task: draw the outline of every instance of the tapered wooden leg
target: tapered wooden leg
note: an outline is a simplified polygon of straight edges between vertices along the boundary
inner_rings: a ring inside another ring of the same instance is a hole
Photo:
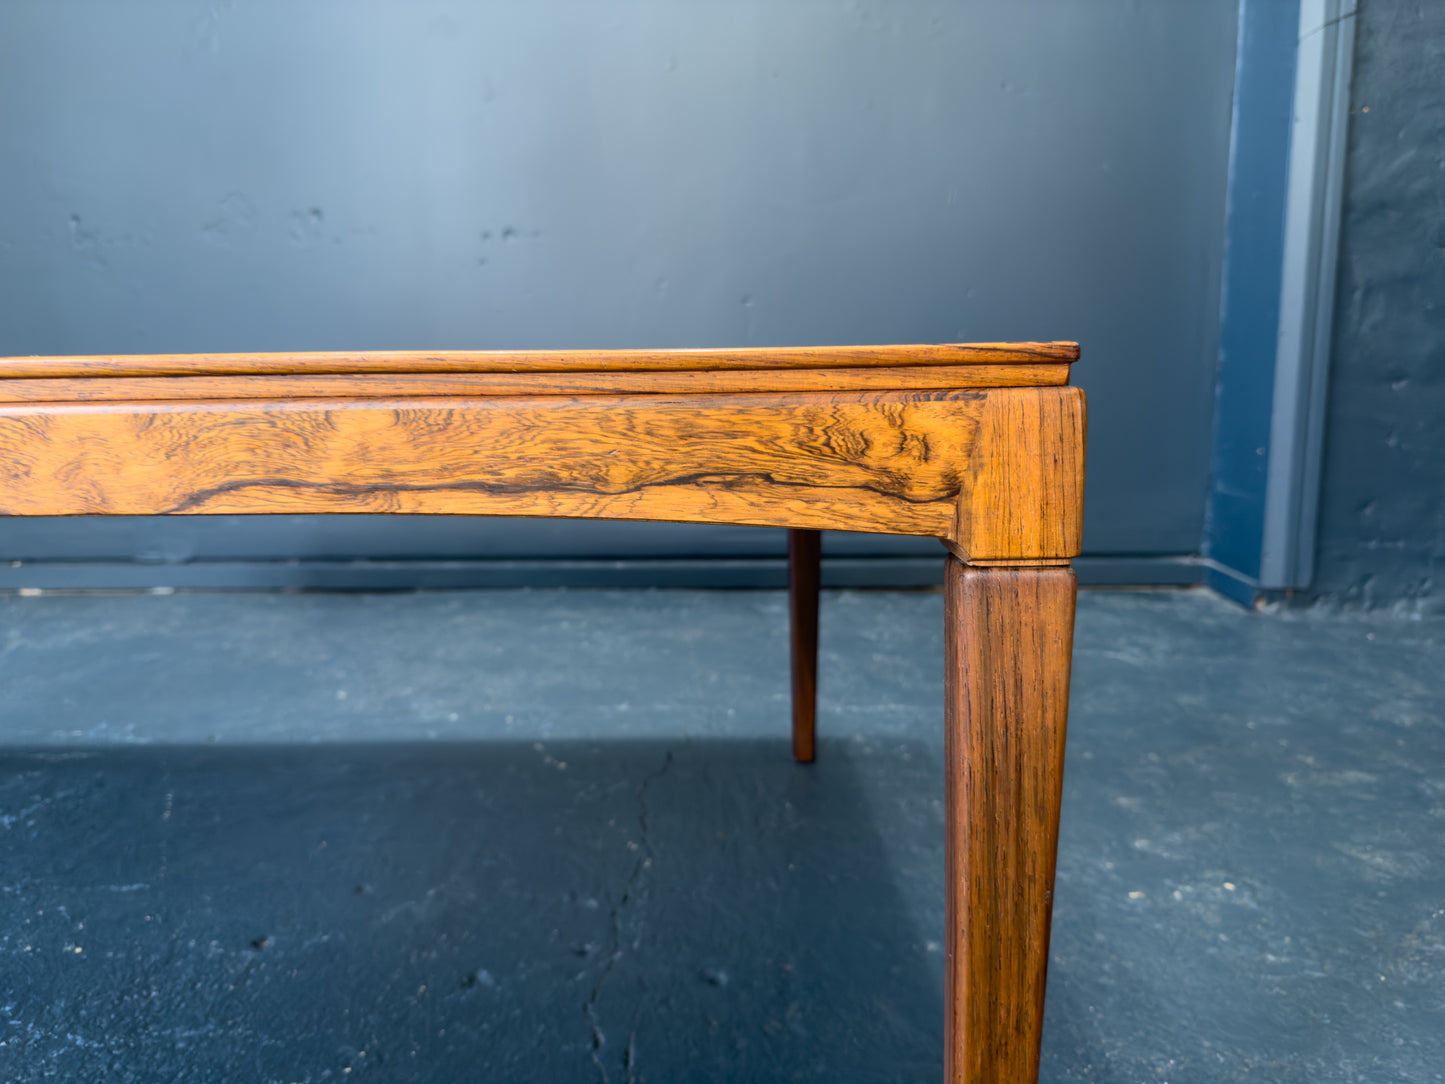
[[[820,568],[820,531],[795,529],[789,531],[788,551],[792,689],[792,741],[795,760],[802,763],[812,762],[815,757],[816,711],[816,686]]]
[[[1033,1084],[1037,1080],[1057,843],[1076,586],[1071,568],[974,569],[949,555],[946,579],[946,748],[948,977],[946,1035],[947,1080],[953,1084]]]

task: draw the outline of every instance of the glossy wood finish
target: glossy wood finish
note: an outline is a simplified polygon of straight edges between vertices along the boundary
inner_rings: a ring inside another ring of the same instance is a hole
[[[524,374],[577,372],[589,373],[812,369],[991,364],[1051,364],[1067,366],[1080,356],[1077,343],[1040,343],[942,344],[679,350],[348,352],[86,356],[82,357],[14,357],[0,359],[0,378],[139,376],[425,373],[495,373]]]
[[[962,472],[957,525],[949,541],[969,561],[1074,557],[1081,549],[1086,414],[1083,393],[1073,387],[987,394],[968,468]]]
[[[947,1079],[953,1082],[1035,1082],[1038,1071],[1061,793],[1075,597],[1075,576],[1071,569],[975,569],[949,556],[945,589],[947,892]]]
[[[818,628],[821,558],[821,534],[811,530],[790,530],[788,548],[792,697],[792,744],[794,759],[800,763],[811,763],[815,758],[816,730],[816,681],[818,654]]]
[[[744,392],[829,392],[859,390],[915,390],[1066,385],[1070,368],[1065,364],[1001,364],[906,366],[765,370],[685,370],[669,372],[394,373],[221,376],[142,376],[34,379],[0,378],[0,403],[265,399],[279,400],[469,396],[473,397],[660,393],[665,394],[698,394]]]
[[[955,511],[959,474],[982,405],[973,392],[882,393],[837,395],[532,398],[280,403],[116,404],[6,407],[0,410],[0,512],[7,514],[165,514],[292,512],[388,512],[597,517],[947,534]]]
[[[1067,557],[1077,552],[1081,504],[1075,472],[1082,459],[1082,395],[1072,387],[1053,388],[723,395],[551,396],[382,400],[15,404],[0,406],[0,515],[394,512],[647,519],[928,535],[961,542],[972,559]],[[1071,421],[1057,440],[1035,430]],[[1011,435],[1000,432],[1000,417],[1019,427]],[[975,503],[988,508],[988,519],[968,512]],[[1049,455],[1043,466],[1014,459]]]

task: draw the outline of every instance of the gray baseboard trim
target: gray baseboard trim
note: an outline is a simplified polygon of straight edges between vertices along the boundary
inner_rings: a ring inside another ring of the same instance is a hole
[[[780,558],[613,559],[609,560],[553,559],[528,560],[258,561],[167,563],[113,562],[14,562],[0,566],[0,590],[44,590],[51,591],[181,589],[264,590],[410,590],[476,588],[780,588],[786,585],[786,559]],[[824,557],[821,579],[825,587],[888,588],[926,588],[942,584],[943,552],[936,557]],[[1081,585],[1188,586],[1204,582],[1205,565],[1193,556],[1146,557],[1086,556],[1075,561]]]
[[[1086,555],[1075,559],[1073,563],[1081,586],[1144,586],[1177,587],[1197,586],[1204,582],[1205,565],[1201,558],[1193,555],[1139,556],[1125,555]]]
[[[1254,607],[1264,592],[1258,581],[1236,570],[1213,561],[1206,561],[1204,584],[1215,592],[1246,607]]]

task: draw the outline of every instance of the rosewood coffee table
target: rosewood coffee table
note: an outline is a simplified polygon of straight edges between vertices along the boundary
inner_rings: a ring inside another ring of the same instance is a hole
[[[794,664],[794,753],[812,760],[819,529],[936,536],[946,545],[947,1077],[954,1082],[1032,1082],[1037,1078],[1067,707],[1083,476],[1085,397],[1066,383],[1078,348],[1069,342],[679,351],[362,353],[0,358],[0,515],[406,513],[582,517],[789,527]]]

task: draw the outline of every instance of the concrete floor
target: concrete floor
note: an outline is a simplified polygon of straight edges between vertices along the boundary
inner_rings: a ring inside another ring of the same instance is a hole
[[[0,1080],[251,1081],[935,1081],[941,1079],[942,935],[941,595],[835,592],[823,598],[820,763],[801,769],[788,761],[785,599],[773,592],[481,592],[396,595],[201,594],[0,598]],[[1201,592],[1082,594],[1043,1067],[1046,1082],[1442,1081],[1445,1073],[1445,624],[1378,617],[1249,613]]]

